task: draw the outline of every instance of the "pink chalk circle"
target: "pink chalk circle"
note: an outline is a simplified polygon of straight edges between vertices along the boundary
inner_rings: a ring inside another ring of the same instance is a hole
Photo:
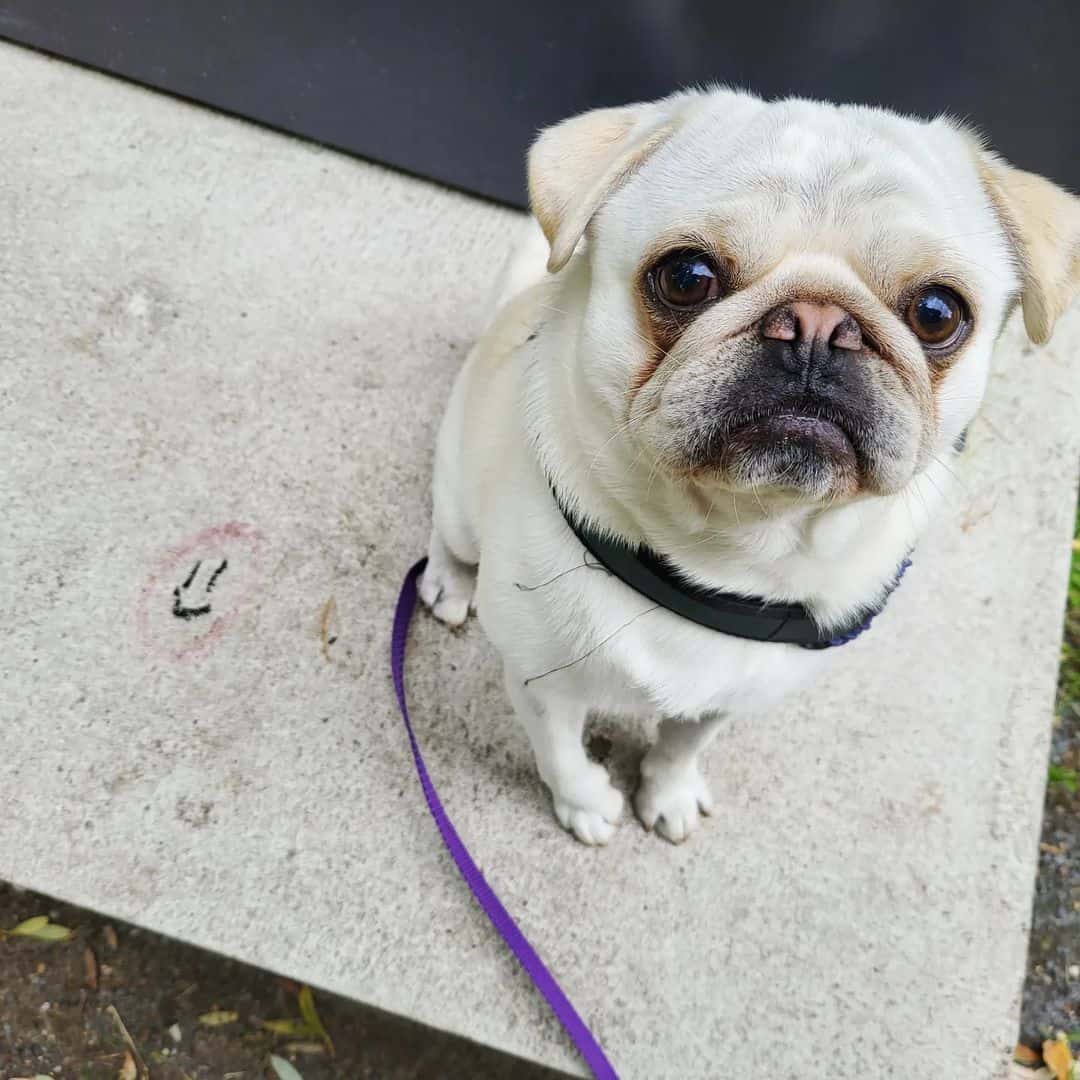
[[[235,623],[254,596],[262,579],[262,534],[253,526],[238,521],[206,528],[162,554],[139,592],[135,615],[138,636],[142,644],[155,655],[178,662],[190,662],[208,654]]]

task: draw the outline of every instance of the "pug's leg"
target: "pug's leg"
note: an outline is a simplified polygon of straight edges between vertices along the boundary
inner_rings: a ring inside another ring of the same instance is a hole
[[[468,362],[455,383],[437,439],[432,489],[433,502],[432,527],[427,566],[419,583],[419,595],[436,617],[451,627],[463,625],[472,609],[476,586],[477,565],[480,560],[480,546],[468,514],[466,494],[469,488],[471,474],[463,436]]]
[[[513,705],[529,736],[541,778],[551,791],[555,813],[561,825],[587,845],[605,845],[611,838],[622,811],[623,796],[611,783],[607,769],[587,758],[582,739],[587,710],[584,705],[545,690],[534,690],[508,672],[507,685]]]
[[[698,767],[698,757],[719,731],[722,715],[698,721],[666,719],[660,723],[657,741],[644,758],[641,765],[641,782],[634,799],[637,815],[648,830],[655,829],[674,844],[684,842],[698,825],[702,814],[709,815],[713,807],[712,797]]]
[[[436,526],[432,531],[428,553],[428,562],[419,584],[419,592],[422,600],[439,620],[451,627],[461,626],[467,619],[472,607],[476,584],[476,568],[460,560],[449,547]]]

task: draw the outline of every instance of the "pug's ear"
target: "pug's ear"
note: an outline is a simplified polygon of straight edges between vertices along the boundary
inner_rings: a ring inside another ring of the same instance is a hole
[[[659,102],[595,110],[576,116],[544,130],[533,144],[528,156],[528,187],[531,207],[551,247],[547,270],[554,273],[568,262],[595,212],[619,185],[672,134],[675,128],[675,98]]]
[[[1031,341],[1041,344],[1049,340],[1055,322],[1080,291],[1080,199],[1045,178],[1013,167],[998,157],[984,152],[980,159],[980,170],[985,184],[1018,253],[1023,279],[1022,304],[1026,330]]]

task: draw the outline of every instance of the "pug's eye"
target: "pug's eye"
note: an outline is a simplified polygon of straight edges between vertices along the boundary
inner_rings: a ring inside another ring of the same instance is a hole
[[[957,341],[967,322],[965,307],[959,296],[951,290],[940,286],[930,286],[919,291],[912,297],[906,312],[907,322],[918,338],[926,345],[936,350],[944,349]]]
[[[656,293],[662,302],[673,308],[691,308],[717,298],[721,293],[719,272],[714,260],[709,256],[701,253],[682,251],[665,257],[651,272]]]

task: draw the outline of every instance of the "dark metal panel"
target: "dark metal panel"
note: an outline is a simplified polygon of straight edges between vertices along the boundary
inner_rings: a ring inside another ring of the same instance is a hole
[[[789,93],[883,104],[926,115],[948,110],[983,126],[1000,150],[1018,163],[1080,188],[1080,4],[1073,0],[1032,3],[865,0],[749,0],[740,4],[678,0],[620,0],[616,3],[546,0],[534,4],[512,0],[414,0],[406,4],[309,0],[0,0],[0,35],[83,63],[495,199],[515,203],[523,201],[523,154],[538,127],[589,107],[656,97],[682,85],[713,80],[742,84],[770,96]]]

